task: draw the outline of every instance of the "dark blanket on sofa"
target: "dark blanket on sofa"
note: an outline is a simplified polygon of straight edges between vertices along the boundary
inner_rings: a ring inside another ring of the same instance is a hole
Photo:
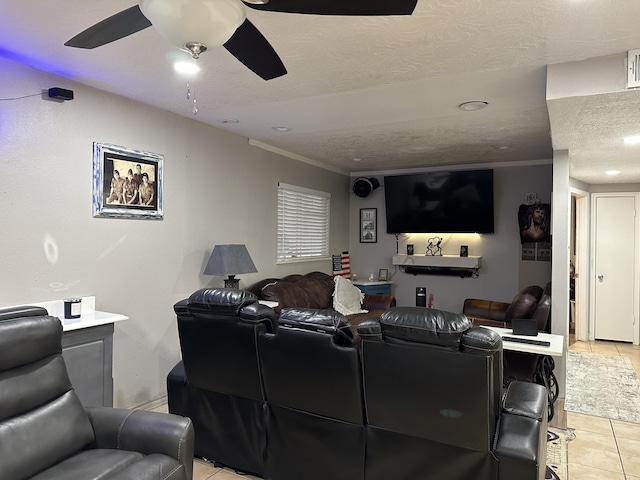
[[[285,308],[333,309],[333,293],[335,285],[333,276],[316,271],[305,274],[294,274],[281,278],[267,278],[256,283],[247,289],[261,300],[277,302],[278,306],[273,309],[279,314]],[[396,305],[395,297],[387,295],[372,294],[366,294],[361,307],[369,313],[352,314],[347,316],[354,332],[354,337],[358,340],[357,327],[366,317],[379,316],[388,309]]]

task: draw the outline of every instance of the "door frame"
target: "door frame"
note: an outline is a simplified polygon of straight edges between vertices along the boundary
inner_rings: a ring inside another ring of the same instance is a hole
[[[575,282],[575,332],[576,340],[581,341],[593,340],[594,336],[593,329],[590,328],[589,316],[590,280],[591,275],[590,254],[590,212],[591,200],[589,192],[575,188],[570,188],[571,196],[576,198],[575,240],[575,255],[577,267]]]
[[[597,222],[595,205],[597,198],[608,197],[619,197],[621,196],[634,198],[634,205],[636,213],[634,218],[635,245],[633,254],[634,274],[633,296],[636,300],[633,306],[634,323],[633,334],[633,345],[640,345],[640,322],[638,322],[640,306],[640,255],[638,254],[639,232],[639,219],[637,214],[640,197],[640,193],[632,192],[611,192],[609,193],[595,193],[591,194],[591,209],[592,215],[591,219],[590,250],[590,260],[589,277],[590,281],[589,321],[589,340],[595,340],[595,291],[596,283],[593,277],[596,275],[595,268],[595,240]]]

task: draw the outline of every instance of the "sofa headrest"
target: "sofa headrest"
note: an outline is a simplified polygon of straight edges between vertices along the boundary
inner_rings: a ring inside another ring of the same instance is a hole
[[[545,293],[542,296],[536,307],[536,308],[531,317],[531,318],[537,322],[539,331],[547,331],[549,316],[550,318],[551,304],[551,297]]]
[[[505,320],[509,322],[515,318],[530,318],[535,308],[543,293],[542,287],[534,285],[523,288],[514,298],[505,312]]]
[[[38,361],[52,355],[61,353],[62,325],[59,318],[48,316],[45,309],[34,307],[27,307],[19,309],[6,309],[0,310],[0,372]],[[29,311],[33,315],[26,315]]]
[[[190,296],[187,303],[189,311],[195,316],[210,316],[211,314],[227,316],[239,316],[240,312],[245,306],[258,302],[257,296],[252,293],[243,290],[223,288],[209,288],[198,290]]]
[[[37,306],[23,306],[11,307],[0,309],[0,321],[7,319],[13,319],[22,317],[41,316],[47,316],[48,312],[45,308]]]
[[[414,342],[444,346],[448,346],[458,348],[462,334],[472,326],[472,322],[464,315],[430,308],[418,307],[393,307],[382,314],[380,321],[383,338],[392,338]]]
[[[500,335],[492,330],[479,326],[471,328],[464,333],[461,338],[461,348],[464,352],[477,354],[480,355],[487,355],[498,351],[502,349],[502,339]]]
[[[341,314],[332,310],[328,310],[301,308],[285,308],[281,312],[278,322],[281,327],[313,331],[331,335],[337,345],[347,347],[353,345],[354,335],[348,320]]]

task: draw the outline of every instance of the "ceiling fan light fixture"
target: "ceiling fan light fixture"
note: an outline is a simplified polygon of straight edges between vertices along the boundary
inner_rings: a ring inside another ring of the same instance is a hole
[[[188,45],[199,45],[198,52],[193,55],[198,55],[208,48],[214,48],[222,45],[227,42],[246,18],[245,8],[240,0],[140,0],[140,9],[144,15],[153,25],[160,35],[170,43],[182,49],[189,49]]]
[[[179,61],[174,63],[174,70],[180,74],[191,76],[196,74],[201,70],[198,64],[192,61]]]

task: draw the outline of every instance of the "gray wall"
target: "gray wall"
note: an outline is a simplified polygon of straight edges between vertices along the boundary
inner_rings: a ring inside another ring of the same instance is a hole
[[[241,287],[263,278],[317,270],[331,272],[330,261],[275,266],[277,185],[279,181],[331,192],[331,252],[351,251],[352,270],[362,277],[386,267],[393,273],[391,257],[396,251],[396,237],[385,233],[383,185],[368,199],[360,199],[349,193],[351,178],[250,146],[245,139],[197,122],[82,85],[0,58],[0,98],[16,98],[58,86],[75,90],[76,100],[59,104],[37,96],[0,102],[0,265],[0,306],[54,300],[70,296],[96,295],[98,309],[128,315],[130,320],[116,325],[114,344],[115,405],[136,406],[165,396],[165,377],[180,356],[172,304],[204,286],[222,286],[222,279],[202,276],[201,271],[215,243],[246,243],[259,272],[241,276]],[[523,284],[546,282],[550,275],[550,264],[521,262],[516,213],[527,192],[535,192],[545,204],[551,199],[551,164],[495,168],[496,212],[496,234],[480,236],[445,236],[444,254],[457,254],[460,243],[470,244],[470,254],[483,256],[479,279],[395,274],[393,280],[399,305],[414,305],[415,286],[425,286],[435,297],[435,307],[458,312],[467,296],[509,301]],[[165,220],[153,221],[93,218],[91,214],[92,182],[92,144],[94,140],[164,154]],[[359,208],[378,207],[378,244],[359,244]],[[424,250],[428,235],[410,237],[419,252]],[[400,237],[400,252],[406,251],[407,238]]]
[[[362,279],[373,273],[377,280],[378,268],[387,268],[391,274],[398,305],[406,306],[415,305],[415,290],[417,286],[426,287],[428,294],[433,292],[435,308],[456,312],[461,312],[464,298],[481,298],[500,301],[510,301],[523,286],[534,284],[544,286],[551,278],[551,262],[521,261],[521,250],[517,214],[519,205],[525,203],[526,193],[536,193],[541,203],[551,203],[552,166],[549,161],[537,165],[519,166],[494,166],[495,233],[482,235],[470,234],[443,234],[443,254],[448,255],[458,255],[460,244],[469,244],[469,255],[482,256],[479,277],[475,279],[432,275],[414,275],[402,273],[392,265],[392,257],[396,252],[396,236],[386,233],[384,194],[384,175],[376,174],[382,186],[365,199],[351,195],[350,249],[351,269]],[[378,243],[363,243],[359,242],[359,208],[378,208]],[[409,242],[415,245],[416,254],[424,254],[430,234],[400,235],[398,250],[400,254],[406,253],[406,246]]]
[[[0,102],[0,265],[0,306],[61,299],[70,296],[96,296],[97,309],[125,314],[131,319],[117,324],[114,339],[115,406],[136,406],[166,395],[165,376],[181,356],[172,305],[203,286],[222,286],[222,279],[201,276],[206,261],[215,243],[246,243],[259,273],[241,276],[241,287],[265,277],[317,270],[331,272],[331,261],[275,266],[277,185],[279,181],[331,192],[331,250],[336,253],[348,249],[349,177],[249,146],[246,139],[182,117],[97,90],[0,58],[0,99],[15,98],[58,86],[75,90],[75,100],[59,104],[37,96]],[[94,140],[164,154],[164,221],[92,218],[92,145]]]

